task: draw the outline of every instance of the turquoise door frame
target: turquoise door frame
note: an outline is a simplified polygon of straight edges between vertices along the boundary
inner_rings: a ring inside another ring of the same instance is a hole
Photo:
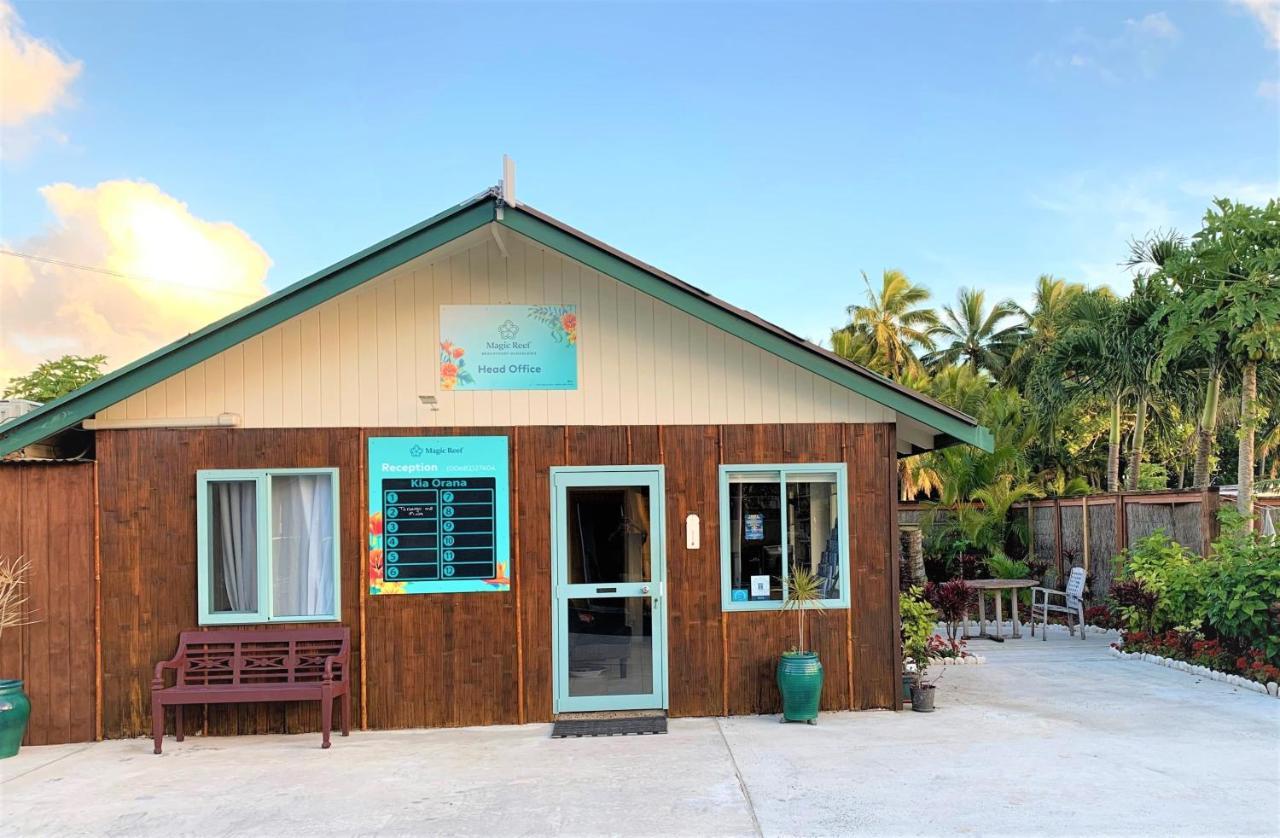
[[[635,466],[551,467],[551,506],[553,669],[553,709],[555,713],[614,710],[668,708],[667,645],[665,596],[666,590],[666,570],[665,483],[663,465]],[[653,683],[651,693],[609,696],[571,696],[569,691],[568,604],[570,599],[589,598],[635,598],[646,597],[651,601]],[[649,489],[650,519],[650,579],[642,582],[595,584],[567,584],[567,526],[566,489],[579,486],[622,487],[643,486]]]

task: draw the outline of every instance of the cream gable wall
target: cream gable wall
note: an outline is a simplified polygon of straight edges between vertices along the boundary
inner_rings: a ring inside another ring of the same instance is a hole
[[[431,253],[311,309],[97,414],[100,421],[194,419],[239,414],[241,427],[408,426],[473,426],[861,422],[893,422],[895,412],[508,230],[502,232],[505,258],[489,225],[440,252]],[[438,384],[438,305],[469,303],[577,304],[579,317],[579,388],[575,391],[442,391]],[[419,395],[436,395],[438,411],[420,403]]]

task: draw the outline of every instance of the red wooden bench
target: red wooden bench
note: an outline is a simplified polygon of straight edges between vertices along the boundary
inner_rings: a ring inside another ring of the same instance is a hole
[[[153,720],[154,753],[160,754],[164,729],[164,707],[174,705],[176,741],[184,741],[183,708],[190,704],[302,701],[315,700],[321,702],[322,748],[329,748],[334,698],[342,697],[342,735],[349,735],[351,711],[349,671],[350,631],[347,627],[326,628],[195,631],[182,631],[176,656],[156,665],[151,691]],[[175,686],[165,686],[164,670],[176,670]]]

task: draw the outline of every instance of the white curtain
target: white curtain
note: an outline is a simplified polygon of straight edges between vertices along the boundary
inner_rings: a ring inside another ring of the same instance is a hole
[[[214,611],[252,612],[257,610],[257,546],[256,487],[253,482],[243,481],[211,483],[215,505],[214,524],[214,546],[215,578],[221,577],[221,597],[215,585]]]
[[[272,477],[272,545],[273,613],[277,616],[330,615],[334,613],[333,508],[332,484],[329,475],[284,475]]]

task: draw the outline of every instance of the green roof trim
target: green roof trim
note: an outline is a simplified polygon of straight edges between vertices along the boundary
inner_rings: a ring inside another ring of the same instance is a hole
[[[303,279],[33,411],[0,426],[0,457],[39,441],[321,303],[495,220],[495,193],[491,189]]]
[[[958,443],[967,443],[989,453],[995,448],[991,432],[971,418],[826,351],[661,272],[530,209],[505,207],[498,223],[564,255],[753,344],[758,347],[937,430],[937,447]]]
[[[490,189],[260,300],[255,303],[52,402],[0,426],[0,457],[39,441],[317,305],[494,221],[566,256],[850,390],[882,404],[937,431],[936,447],[964,442],[989,452],[993,449],[992,435],[972,418],[835,355],[526,206],[505,206],[497,189]]]

